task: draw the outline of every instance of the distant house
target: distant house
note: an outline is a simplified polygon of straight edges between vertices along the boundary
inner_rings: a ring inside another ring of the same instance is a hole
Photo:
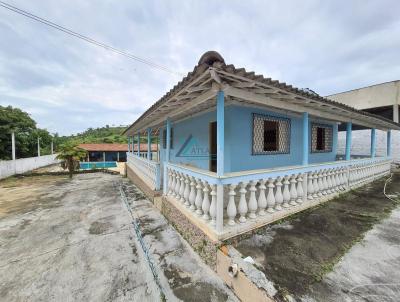
[[[79,144],[79,147],[87,151],[88,151],[88,155],[85,161],[90,162],[115,161],[120,162],[126,162],[126,156],[128,149],[127,144],[119,144],[95,143],[93,144]],[[151,150],[153,155],[152,158],[157,158],[157,145],[152,143]],[[141,145],[140,149],[143,153],[141,154],[147,154],[147,145]],[[137,144],[134,147],[137,152]]]
[[[184,221],[190,222],[213,241],[224,240],[257,228],[330,199],[341,193],[365,184],[390,173],[391,158],[391,129],[400,130],[400,125],[389,119],[342,104],[320,96],[310,90],[300,89],[226,63],[220,54],[208,51],[201,57],[197,66],[125,130],[129,140],[127,160],[127,175],[157,202],[161,201],[163,212],[176,226],[186,232],[188,228]],[[354,159],[351,154],[352,134],[355,129],[371,129],[369,159]],[[143,159],[143,152],[131,152],[132,143],[143,140],[145,134],[149,145],[153,136],[159,136],[160,159]],[[384,156],[376,156],[376,129],[386,132],[386,151]],[[345,160],[337,160],[337,149],[338,133],[342,128],[346,133]]]

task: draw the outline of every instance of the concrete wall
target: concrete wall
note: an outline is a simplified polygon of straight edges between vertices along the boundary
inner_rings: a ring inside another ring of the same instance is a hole
[[[12,160],[4,161],[0,161],[0,179],[8,177],[16,174],[20,174],[42,167],[53,164],[57,163],[60,161],[55,159],[56,154],[52,155],[47,155],[38,157],[34,157],[18,159],[14,161]]]
[[[283,166],[297,165],[301,164],[302,156],[302,121],[300,117],[295,117],[250,107],[232,105],[225,107],[225,145],[224,164],[226,173],[245,170],[262,169]],[[216,111],[211,111],[173,124],[173,147],[170,154],[170,160],[174,163],[184,164],[206,170],[209,169],[208,149],[209,145],[209,123],[216,120]],[[263,114],[289,118],[291,122],[290,154],[262,155],[252,155],[252,141],[253,113]],[[309,153],[309,162],[313,163],[334,161],[336,156],[337,140],[337,124],[316,119],[310,119],[310,121],[325,124],[329,124],[333,126],[333,141],[332,152],[316,153]],[[207,155],[202,157],[186,156],[179,156],[179,152],[187,139],[192,134],[191,142],[199,149],[199,153]],[[163,149],[161,144],[161,151],[160,153],[161,161],[165,160],[165,149]],[[162,143],[162,131],[161,132],[161,141]]]
[[[386,106],[390,106],[395,104],[400,105],[400,80],[375,85],[367,87],[352,90],[345,92],[340,93],[327,96],[328,98],[345,104],[353,107],[357,109],[365,109]]]

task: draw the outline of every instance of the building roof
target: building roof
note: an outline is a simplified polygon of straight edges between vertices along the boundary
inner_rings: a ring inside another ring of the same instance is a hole
[[[215,107],[215,96],[220,89],[225,92],[227,103],[253,105],[270,108],[274,110],[297,113],[308,112],[313,116],[340,122],[352,122],[358,125],[385,130],[390,129],[400,129],[400,125],[392,121],[370,113],[365,112],[321,96],[308,90],[300,89],[284,83],[247,71],[243,68],[238,68],[231,64],[226,64],[221,55],[214,51],[209,51],[202,56],[192,72],[190,72],[168,92],[139,117],[135,122],[123,132],[128,135],[132,135],[138,131],[144,131],[150,127],[154,130],[163,125],[168,116],[173,122],[186,117]]]
[[[107,151],[116,152],[118,151],[123,152],[127,152],[128,150],[128,144],[79,144],[78,147],[79,147],[86,150],[87,151],[100,151],[98,152]],[[146,143],[144,144],[140,144],[140,151],[143,152],[147,152],[147,145]],[[151,151],[157,151],[157,144],[151,144]],[[134,147],[134,151],[137,151],[137,144],[135,144]]]
[[[127,152],[128,150],[128,145],[126,144],[116,144],[98,143],[94,143],[92,144],[79,144],[78,146],[83,149],[87,151],[97,151],[101,152],[104,151],[119,152],[117,151],[123,152]],[[140,151],[143,152],[147,152],[147,143],[141,144],[140,145]],[[157,151],[157,144],[151,144],[151,151]],[[137,151],[137,144],[134,144],[134,151]]]
[[[94,143],[90,144],[80,144],[77,146],[87,151],[123,151],[127,152],[128,151],[128,147],[127,144],[118,144],[100,143]]]

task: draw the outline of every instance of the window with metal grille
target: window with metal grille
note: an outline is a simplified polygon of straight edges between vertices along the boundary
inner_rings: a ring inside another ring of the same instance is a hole
[[[286,154],[290,153],[290,120],[286,118],[280,118],[272,116],[257,114],[253,114],[253,142],[252,151],[253,155],[272,154]]]
[[[167,143],[166,142],[167,138],[166,129],[163,129],[163,149],[167,149],[166,148]],[[171,128],[170,135],[170,149],[173,149],[173,128]]]
[[[311,151],[314,153],[327,152],[331,152],[332,150],[333,132],[333,128],[331,125],[317,124],[312,124],[311,130],[312,132],[311,147]]]

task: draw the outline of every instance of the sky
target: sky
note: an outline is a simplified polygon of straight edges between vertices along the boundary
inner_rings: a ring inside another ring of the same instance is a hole
[[[186,1],[76,0],[5,0],[10,4],[99,41],[182,73],[192,71],[202,54],[209,50],[216,50],[224,57],[225,62],[301,88],[310,88],[322,96],[383,82],[400,79],[400,1],[395,1],[227,1]],[[180,80],[181,76],[156,69],[90,44],[0,7],[0,105],[18,107],[30,113],[41,128],[64,135],[81,132],[90,127],[130,124]]]

